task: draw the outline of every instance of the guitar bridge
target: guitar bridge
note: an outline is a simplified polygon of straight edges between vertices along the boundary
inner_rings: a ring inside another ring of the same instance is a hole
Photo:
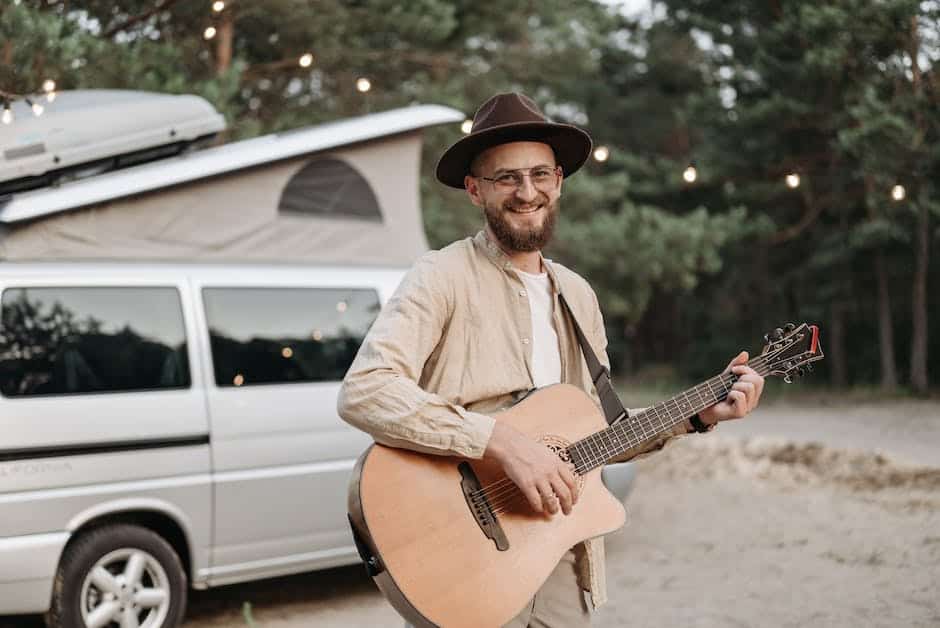
[[[505,551],[509,549],[509,543],[498,521],[491,505],[482,490],[479,480],[470,464],[466,462],[462,462],[457,466],[462,478],[461,486],[465,499],[470,510],[485,536],[493,541],[499,551]]]

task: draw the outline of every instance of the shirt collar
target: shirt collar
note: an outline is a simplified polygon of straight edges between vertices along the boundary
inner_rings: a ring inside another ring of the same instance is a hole
[[[516,270],[511,261],[499,245],[491,240],[485,229],[481,229],[473,238],[475,245],[498,267],[508,272]],[[550,279],[551,287],[553,293],[557,294],[559,290],[558,280],[550,259],[544,257],[539,250],[539,255],[543,265]]]

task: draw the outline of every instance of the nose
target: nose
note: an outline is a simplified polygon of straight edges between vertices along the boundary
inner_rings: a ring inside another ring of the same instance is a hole
[[[516,197],[521,201],[526,202],[530,202],[537,197],[538,192],[532,182],[530,175],[527,174],[522,177],[522,182],[516,190]]]

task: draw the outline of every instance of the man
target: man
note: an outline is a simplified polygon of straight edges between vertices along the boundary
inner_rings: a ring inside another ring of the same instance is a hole
[[[578,500],[575,479],[566,464],[544,446],[499,420],[497,415],[533,389],[561,382],[573,384],[597,397],[569,316],[560,306],[558,295],[561,291],[599,359],[607,365],[606,338],[596,296],[585,280],[570,270],[541,256],[541,250],[549,243],[556,220],[563,178],[575,173],[591,153],[591,138],[577,127],[550,122],[530,99],[520,94],[499,94],[482,105],[475,115],[471,133],[447,149],[437,167],[437,178],[446,185],[465,190],[471,202],[483,210],[486,225],[477,235],[421,257],[375,321],[343,383],[337,408],[343,419],[372,435],[378,443],[434,454],[493,459],[522,491],[534,510],[564,517]],[[589,591],[595,608],[605,601],[603,539],[592,539],[569,551],[533,599],[509,625],[567,628],[590,625],[590,611],[581,590]],[[764,380],[746,364],[748,354],[741,352],[728,367],[739,376],[727,398],[685,424],[649,444],[652,451],[674,435],[712,428],[718,421],[742,417],[758,405]]]

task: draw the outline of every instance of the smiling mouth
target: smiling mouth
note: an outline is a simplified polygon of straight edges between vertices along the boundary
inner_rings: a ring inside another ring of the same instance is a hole
[[[544,205],[540,205],[534,208],[525,210],[521,210],[516,208],[512,208],[508,211],[519,214],[530,214],[538,211],[542,209]]]

